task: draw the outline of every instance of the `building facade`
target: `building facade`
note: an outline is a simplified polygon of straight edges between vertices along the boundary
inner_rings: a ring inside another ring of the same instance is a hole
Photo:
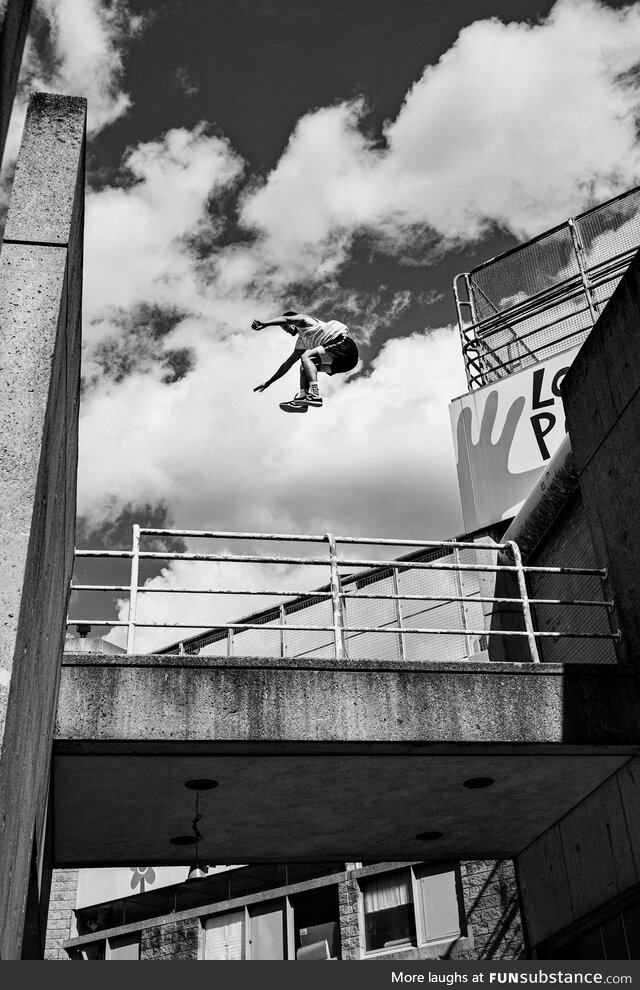
[[[55,871],[46,958],[60,960],[253,960],[257,959],[322,960],[517,959],[524,955],[513,863],[472,861],[461,863],[439,862],[368,864],[362,863],[259,865],[214,869],[206,876],[71,910],[70,899],[77,890],[77,871]]]

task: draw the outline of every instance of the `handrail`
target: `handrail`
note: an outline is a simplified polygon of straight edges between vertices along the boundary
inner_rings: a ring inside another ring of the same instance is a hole
[[[592,327],[640,246],[640,222],[629,225],[640,213],[640,186],[589,210],[477,266],[472,271],[460,273],[453,278],[453,291],[469,389],[479,388],[496,381],[520,369],[566,349],[571,338],[579,343]],[[605,256],[594,259],[594,243]],[[509,282],[513,290],[503,304]],[[601,234],[608,239],[598,243]],[[494,311],[483,316],[488,307]]]
[[[131,550],[76,550],[77,559],[130,560],[130,583],[71,583],[71,593],[114,592],[128,593],[127,618],[68,618],[68,625],[82,624],[100,627],[123,627],[127,629],[127,654],[135,653],[138,629],[175,629],[208,630],[215,640],[222,634],[258,629],[264,632],[325,632],[331,635],[335,659],[346,659],[348,637],[368,633],[392,633],[399,637],[420,635],[464,637],[468,648],[472,636],[482,639],[497,636],[527,638],[530,662],[539,663],[538,641],[542,639],[620,639],[619,630],[606,633],[574,630],[535,629],[532,607],[569,606],[613,610],[614,604],[611,599],[530,596],[526,581],[535,575],[581,576],[605,581],[607,570],[598,568],[524,565],[515,542],[408,540],[382,538],[338,537],[331,535],[274,534],[147,528],[133,525]],[[329,572],[329,584],[311,591],[269,587],[164,587],[140,585],[139,570],[141,560],[291,565],[325,567]],[[144,621],[139,614],[139,596],[152,594],[256,596],[297,600],[301,610],[319,601],[331,605],[331,624],[286,622],[286,607],[269,605],[264,613],[255,613],[233,622],[163,621]],[[145,551],[140,546],[145,536],[180,538],[280,542],[317,543],[328,547],[327,557],[260,554],[199,553],[173,550]],[[490,604],[493,617],[502,610],[519,610],[524,629],[494,626],[487,620],[484,629],[468,622],[465,607],[456,610],[460,623],[449,627],[407,624],[406,618],[417,618],[417,614],[402,617],[402,602],[424,603],[434,615],[445,605],[471,603],[481,609]],[[396,622],[373,625],[348,622],[347,602],[396,602]],[[338,545],[411,547],[411,554],[393,559],[339,558]],[[428,588],[421,594],[414,588],[401,589],[396,577],[413,573],[416,580],[429,580],[429,571],[457,574],[456,591],[447,587]],[[501,593],[487,594],[478,583],[481,574],[515,580],[515,584]],[[464,564],[459,558],[461,549],[492,556],[503,550],[510,563],[477,562]],[[394,574],[394,591],[357,588],[358,582],[382,581]],[[465,594],[461,574],[476,578],[472,594]],[[343,574],[344,568],[366,568],[360,573]],[[437,555],[431,559],[414,559],[421,553]],[[252,621],[263,615],[263,621]]]

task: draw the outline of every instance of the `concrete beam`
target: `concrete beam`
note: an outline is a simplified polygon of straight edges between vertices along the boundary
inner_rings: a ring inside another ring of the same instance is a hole
[[[31,97],[15,176],[0,263],[0,461],[0,565],[4,576],[0,593],[0,865],[0,955],[2,959],[20,958],[33,838],[39,855],[43,849],[53,729],[74,545],[81,324],[81,299],[84,199],[85,99],[34,93]]]
[[[640,519],[637,494],[640,489],[640,456],[638,442],[640,432],[640,254],[636,256],[576,357],[562,385],[563,400],[579,483],[593,541],[601,565],[607,567],[610,589],[616,604],[617,621],[622,632],[619,654],[625,662],[635,663],[640,655],[640,601],[637,588],[640,553]]]
[[[428,664],[373,661],[279,661],[172,656],[113,657],[66,654],[64,660],[55,735],[55,860],[57,865],[125,865],[138,859],[165,865],[188,862],[190,850],[170,845],[170,837],[190,833],[194,796],[184,782],[209,776],[220,786],[201,795],[203,854],[212,863],[312,860],[378,860],[511,858],[640,750],[639,687],[636,671],[628,667],[465,662]],[[465,788],[464,780],[490,776],[496,783],[489,788]],[[432,830],[443,835],[426,843],[415,836]]]
[[[0,18],[0,163],[2,160],[19,74],[32,8],[32,0],[7,0],[1,5]]]

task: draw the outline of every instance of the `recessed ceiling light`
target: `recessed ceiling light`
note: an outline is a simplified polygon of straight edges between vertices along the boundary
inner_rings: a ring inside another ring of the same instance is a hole
[[[438,839],[442,837],[444,833],[434,830],[426,831],[418,834],[414,837],[420,841],[430,841]]]
[[[198,778],[200,779],[195,779],[185,782],[185,787],[193,790],[202,791],[212,789],[218,786],[218,782],[208,778]]]
[[[464,788],[476,789],[488,787],[494,784],[494,779],[490,777],[476,777],[474,778],[470,778],[463,782]]]

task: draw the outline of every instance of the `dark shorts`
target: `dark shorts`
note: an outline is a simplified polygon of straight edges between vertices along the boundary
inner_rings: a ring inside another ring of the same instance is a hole
[[[345,373],[351,370],[356,366],[359,356],[358,348],[352,338],[345,336],[335,341],[323,346],[326,353],[332,355],[332,360],[330,365],[323,368],[327,374],[332,375],[338,373]]]

